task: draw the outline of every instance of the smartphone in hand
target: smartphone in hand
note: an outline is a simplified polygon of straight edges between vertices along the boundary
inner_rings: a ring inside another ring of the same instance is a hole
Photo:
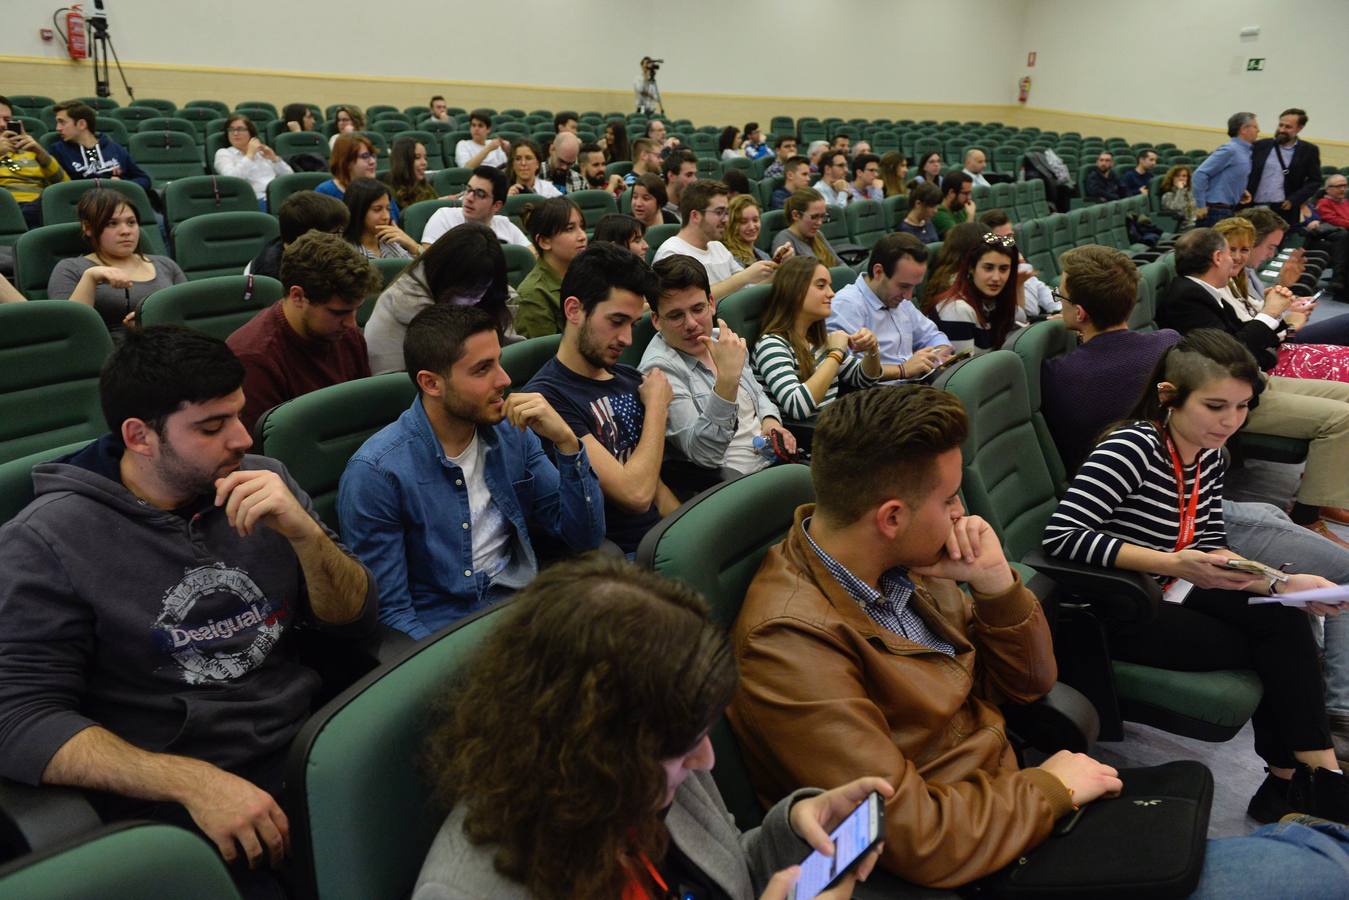
[[[884,803],[879,793],[873,792],[845,818],[830,835],[835,851],[833,856],[827,856],[815,850],[802,862],[800,875],[789,896],[789,900],[810,900],[833,886],[856,867],[866,855],[881,842],[884,832]]]

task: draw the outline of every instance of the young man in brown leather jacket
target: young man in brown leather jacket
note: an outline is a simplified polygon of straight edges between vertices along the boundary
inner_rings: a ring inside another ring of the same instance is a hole
[[[825,409],[814,433],[812,473],[817,503],[799,508],[787,539],[770,550],[752,584],[732,635],[743,679],[729,713],[762,802],[775,801],[802,784],[839,785],[866,773],[884,775],[897,787],[887,806],[883,867],[909,881],[949,889],[993,873],[1048,837],[1056,819],[1075,806],[1121,790],[1116,771],[1083,755],[1061,751],[1037,768],[1019,770],[996,704],[1008,700],[1029,703],[1049,690],[1057,675],[1050,633],[1038,602],[1008,565],[994,532],[981,518],[965,515],[958,494],[967,418],[956,397],[923,385],[904,385],[849,394]],[[968,583],[972,599],[955,583]]]

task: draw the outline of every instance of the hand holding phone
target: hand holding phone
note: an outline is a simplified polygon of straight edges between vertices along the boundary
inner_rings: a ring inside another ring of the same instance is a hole
[[[800,874],[788,897],[792,900],[811,900],[855,872],[860,878],[869,873],[868,861],[874,864],[874,853],[884,836],[884,798],[893,795],[894,788],[886,780],[877,778],[863,778],[837,789],[800,801],[793,807],[791,815],[792,825],[799,835],[816,848],[800,865]],[[841,822],[827,835],[823,826],[837,817],[844,810],[849,810]]]

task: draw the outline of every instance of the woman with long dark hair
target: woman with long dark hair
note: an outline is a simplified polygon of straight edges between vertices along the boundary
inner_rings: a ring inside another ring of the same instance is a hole
[[[375,179],[359,178],[348,187],[344,199],[350,214],[344,237],[370,259],[411,258],[421,252],[421,245],[391,222],[390,215],[391,197],[388,185]]]
[[[405,209],[415,203],[426,200],[436,199],[438,195],[426,178],[428,156],[425,145],[415,138],[406,136],[395,139],[390,150],[390,170],[384,179],[390,187],[393,196],[401,208]]]
[[[952,353],[970,349],[985,350],[998,348],[1014,328],[1020,301],[1017,273],[1019,254],[1013,238],[990,233],[986,234],[965,253],[951,287],[939,294],[924,297],[924,309],[951,340]]]
[[[616,120],[606,123],[605,127],[604,152],[606,164],[622,161],[631,161],[632,157],[630,144],[625,123],[621,121]]]
[[[721,716],[738,684],[735,662],[725,631],[710,621],[705,603],[687,587],[626,563],[594,555],[547,568],[512,601],[514,605],[467,665],[467,674],[446,689],[444,722],[429,737],[424,754],[438,797],[451,808],[416,881],[418,895],[506,900],[579,900],[583,898],[650,900],[684,896],[782,900],[797,873],[788,868],[806,856],[810,845],[827,848],[827,832],[873,789],[888,797],[894,790],[881,778],[862,778],[825,793],[800,789],[770,809],[761,827],[744,835],[735,827],[709,772],[714,760],[708,731]],[[847,876],[821,900],[850,897],[856,878]],[[875,856],[865,860],[857,876],[869,874]]]

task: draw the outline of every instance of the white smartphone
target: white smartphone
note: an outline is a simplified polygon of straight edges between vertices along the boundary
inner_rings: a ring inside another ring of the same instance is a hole
[[[834,856],[826,856],[818,851],[812,852],[801,864],[801,873],[789,896],[789,900],[810,900],[833,886],[846,875],[882,840],[884,831],[884,803],[879,793],[873,792],[849,814],[830,835],[835,851]]]

